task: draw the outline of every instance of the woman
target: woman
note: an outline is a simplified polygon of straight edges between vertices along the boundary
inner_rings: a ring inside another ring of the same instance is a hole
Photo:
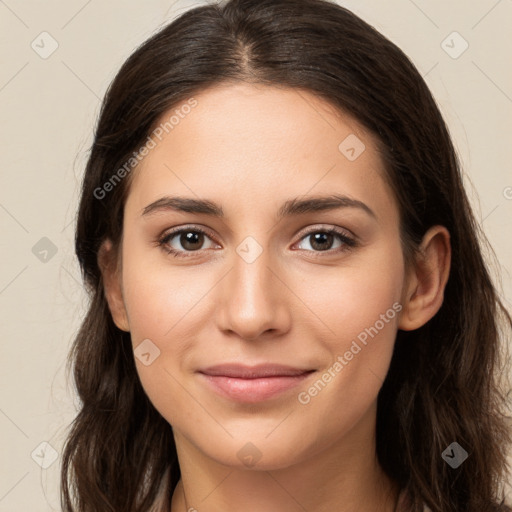
[[[89,310],[73,347],[74,376],[82,405],[66,443],[62,471],[62,504],[65,511],[300,511],[391,511],[474,512],[506,510],[502,494],[510,436],[504,416],[504,398],[498,377],[504,368],[499,357],[500,324],[510,333],[511,319],[497,296],[482,256],[477,225],[464,192],[458,161],[444,122],[428,88],[410,61],[397,47],[348,10],[323,0],[233,0],[190,10],[149,39],[126,61],[106,94],[84,179],[76,232],[76,250],[91,297]]]

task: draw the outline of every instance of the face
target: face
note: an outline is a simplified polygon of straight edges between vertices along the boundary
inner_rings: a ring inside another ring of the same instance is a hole
[[[399,323],[404,281],[404,263],[400,241],[398,207],[384,179],[384,169],[374,140],[359,124],[310,93],[293,89],[243,84],[223,84],[194,95],[197,103],[147,155],[134,172],[125,207],[121,259],[122,312],[113,312],[117,325],[131,332],[138,374],[149,399],[172,427],[176,436],[209,458],[239,468],[258,458],[258,467],[269,469],[289,466],[343,442],[361,426],[374,424],[376,399],[387,372]]]

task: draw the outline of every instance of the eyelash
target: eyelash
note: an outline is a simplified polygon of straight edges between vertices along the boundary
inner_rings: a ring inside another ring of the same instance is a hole
[[[164,251],[178,258],[187,258],[195,256],[195,253],[198,253],[202,250],[192,251],[179,251],[169,247],[168,242],[174,238],[177,235],[190,232],[203,234],[209,238],[213,238],[211,234],[203,229],[195,226],[190,226],[174,230],[165,234],[157,240],[157,245],[161,247]],[[309,252],[318,253],[320,254],[325,253],[329,254],[345,252],[357,246],[356,240],[350,237],[344,232],[335,228],[330,228],[322,229],[316,228],[318,229],[313,229],[303,234],[300,240],[301,241],[311,235],[319,233],[334,235],[338,236],[343,245],[333,250],[329,249],[324,251],[314,251],[303,249]]]

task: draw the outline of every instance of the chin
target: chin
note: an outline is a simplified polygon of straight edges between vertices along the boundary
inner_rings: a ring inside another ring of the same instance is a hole
[[[303,445],[299,451],[300,443],[292,436],[277,436],[273,439],[264,438],[268,432],[258,438],[246,436],[236,437],[228,441],[220,442],[211,439],[209,445],[202,447],[204,439],[196,446],[207,456],[222,465],[242,470],[254,470],[267,471],[283,469],[298,463],[308,457]],[[212,452],[212,445],[216,446]],[[311,447],[306,451],[313,451]]]

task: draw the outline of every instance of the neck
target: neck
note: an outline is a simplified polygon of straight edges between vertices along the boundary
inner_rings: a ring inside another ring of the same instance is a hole
[[[208,457],[176,431],[175,436],[182,477],[177,486],[172,497],[171,512],[233,512],[243,510],[247,512],[265,512],[277,510],[281,512],[325,512],[334,510],[341,512],[371,511],[376,512],[394,512],[398,497],[399,490],[395,483],[387,476],[377,462],[375,451],[375,415],[368,415],[339,441],[320,450],[298,464],[271,470],[242,469],[223,465]]]

